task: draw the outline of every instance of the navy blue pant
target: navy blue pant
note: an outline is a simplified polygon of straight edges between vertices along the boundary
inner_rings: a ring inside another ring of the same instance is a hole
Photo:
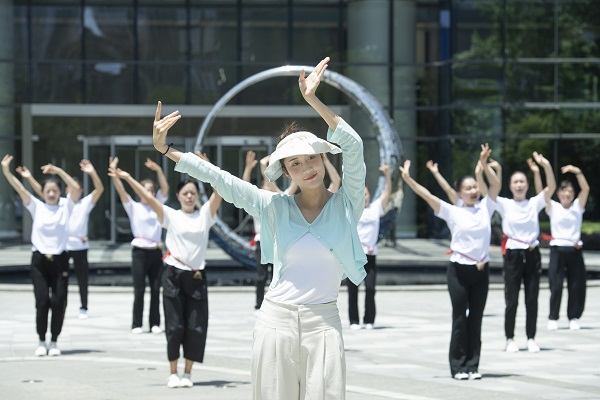
[[[162,254],[160,249],[145,249],[133,247],[132,252],[132,273],[134,292],[133,317],[132,328],[142,327],[143,312],[144,306],[144,298],[146,286],[146,276],[148,277],[150,288],[150,304],[149,319],[150,327],[160,325],[160,298],[161,274],[163,269]]]
[[[365,288],[365,312],[363,320],[363,324],[373,324],[375,319],[376,313],[375,297],[376,289],[376,257],[373,255],[367,255],[367,262],[364,267],[367,274],[364,280]],[[347,282],[349,306],[349,314],[350,324],[359,324],[358,297],[358,286],[356,285],[348,279]]]

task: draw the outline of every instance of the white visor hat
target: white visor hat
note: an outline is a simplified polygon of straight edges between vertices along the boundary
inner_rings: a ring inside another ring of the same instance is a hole
[[[306,131],[300,131],[287,136],[279,142],[274,152],[270,155],[269,164],[265,171],[267,178],[272,182],[276,181],[283,173],[281,166],[281,161],[286,158],[291,156],[315,154],[329,153],[334,154],[341,153],[341,149],[337,146],[325,140],[319,138],[315,135]]]

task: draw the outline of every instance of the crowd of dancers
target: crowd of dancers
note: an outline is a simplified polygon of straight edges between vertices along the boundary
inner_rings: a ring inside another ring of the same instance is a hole
[[[156,150],[176,163],[175,170],[194,178],[181,181],[175,192],[179,210],[166,205],[170,189],[160,166],[148,159],[145,166],[156,172],[158,185],[150,180],[136,181],[128,172],[119,168],[117,158],[110,158],[108,173],[130,220],[132,235],[132,271],[134,294],[131,333],[142,333],[146,276],[150,286],[149,330],[162,334],[160,311],[161,286],[169,370],[167,387],[192,387],[191,373],[194,362],[203,362],[208,328],[207,272],[205,258],[209,232],[222,199],[253,216],[257,262],[256,318],[251,364],[253,399],[333,399],[345,399],[346,369],[341,318],[336,304],[341,282],[347,280],[350,329],[374,329],[376,312],[375,300],[377,243],[380,238],[380,221],[393,200],[390,166],[384,164],[379,169],[385,178],[385,188],[374,201],[365,185],[366,172],[361,137],[315,95],[330,59],[324,58],[309,75],[302,71],[297,82],[301,95],[328,125],[327,141],[293,124],[286,127],[274,152],[260,161],[252,151],[247,153],[244,174],[240,179],[212,164],[203,153],[185,153],[168,144],[168,132],[182,116],[176,111],[162,117],[162,103],[158,103],[153,126],[153,142]],[[483,144],[472,176],[460,177],[452,189],[432,160],[426,165],[448,196],[448,203],[411,178],[409,159],[400,166],[400,196],[404,182],[448,224],[451,236],[447,283],[453,310],[449,357],[450,375],[457,380],[480,379],[481,326],[489,287],[489,255],[492,213],[501,215],[503,235],[506,352],[522,350],[515,336],[515,323],[520,287],[524,286],[526,315],[526,348],[530,353],[541,350],[535,341],[541,268],[539,214],[544,208],[551,221],[549,277],[551,295],[548,329],[557,329],[564,277],[568,287],[567,317],[570,329],[578,329],[585,302],[586,278],[580,233],[589,187],[580,168],[568,164],[561,173],[577,177],[578,196],[573,182],[564,179],[557,187],[550,162],[536,151],[528,161],[537,194],[528,199],[528,175],[518,170],[508,179],[512,198],[500,197],[502,167],[490,157],[492,150]],[[70,257],[74,264],[80,290],[80,319],[88,316],[88,218],[104,189],[93,164],[82,159],[81,170],[90,176],[95,189],[84,198],[79,181],[51,163],[41,168],[50,177],[39,184],[25,166],[15,170],[32,185],[36,198],[11,171],[12,155],[2,158],[2,171],[33,217],[31,274],[36,305],[37,356],[59,356],[58,340],[66,307]],[[200,207],[198,181],[212,185],[212,196]],[[362,322],[358,310],[358,287],[364,280],[366,292]],[[326,156],[341,153],[343,171],[341,177]],[[251,171],[259,164],[262,178],[258,185],[250,183]],[[275,182],[284,175],[292,184],[282,191]],[[140,199],[135,201],[124,188],[125,181]],[[177,371],[182,348],[184,361],[183,375]],[[166,229],[165,252],[161,249],[162,229]],[[50,309],[50,341],[46,342]],[[265,293],[268,272],[273,276]],[[68,186],[62,198],[61,181]],[[324,186],[327,173],[332,184]],[[542,186],[541,169],[547,185]]]

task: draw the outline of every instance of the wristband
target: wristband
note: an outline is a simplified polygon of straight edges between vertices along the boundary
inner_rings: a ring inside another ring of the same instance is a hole
[[[166,155],[173,144],[174,143],[170,143],[167,148],[165,152],[161,154]]]

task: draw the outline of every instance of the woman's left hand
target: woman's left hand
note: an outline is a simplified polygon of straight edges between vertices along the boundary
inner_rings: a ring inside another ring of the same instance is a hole
[[[300,76],[298,81],[300,90],[304,98],[310,97],[315,95],[316,90],[319,85],[322,78],[328,66],[330,58],[326,57],[316,66],[307,78],[304,69],[301,70]]]

